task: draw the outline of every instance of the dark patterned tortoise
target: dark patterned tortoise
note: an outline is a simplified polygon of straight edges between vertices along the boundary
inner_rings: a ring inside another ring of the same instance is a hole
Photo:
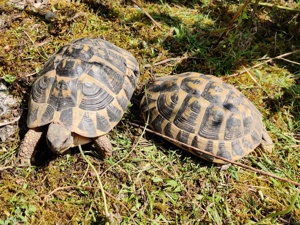
[[[193,72],[188,72],[182,74],[162,77],[158,78],[146,87],[145,94],[141,102],[141,108],[144,118],[153,130],[174,139],[173,143],[197,156],[209,161],[222,164],[226,164],[226,162],[212,156],[219,156],[227,159],[234,160],[240,159],[252,151],[260,144],[268,152],[272,151],[273,143],[262,123],[262,115],[256,108],[244,95],[231,85],[227,84],[220,79],[216,77]],[[212,157],[194,149],[188,148],[179,143],[183,143],[211,153]]]
[[[129,103],[136,86],[139,75],[139,67],[137,61],[129,52],[101,39],[93,38],[83,38],[74,41],[60,48],[47,62],[39,73],[37,79],[33,85],[30,96],[27,121],[29,129],[20,147],[19,157],[25,162],[29,162],[34,156],[36,146],[41,137],[43,132],[47,132],[46,135],[48,145],[51,150],[58,154],[62,153],[71,147],[87,143],[92,141],[95,143],[97,152],[103,157],[108,157],[111,153],[111,146],[110,142],[105,135],[120,121]]]

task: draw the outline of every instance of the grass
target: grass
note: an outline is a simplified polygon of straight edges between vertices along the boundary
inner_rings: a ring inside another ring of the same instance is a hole
[[[250,3],[230,27],[230,21],[243,3],[238,4],[232,1],[197,0],[189,1],[142,1],[137,3],[160,25],[160,29],[137,7],[130,2],[110,1],[83,3],[55,3],[40,11],[28,6],[23,10],[14,9],[6,0],[1,0],[0,5],[0,80],[8,86],[11,93],[20,100],[21,107],[25,109],[19,124],[19,130],[5,142],[1,143],[0,158],[0,224],[106,224],[105,207],[96,174],[76,149],[63,156],[54,156],[41,146],[41,163],[33,167],[19,167],[15,162],[17,150],[26,130],[25,120],[28,94],[36,73],[53,53],[61,46],[76,38],[85,37],[101,37],[131,52],[139,61],[142,74],[136,96],[132,100],[132,105],[120,123],[109,134],[113,147],[113,157],[103,161],[87,153],[88,158],[97,170],[104,187],[111,224],[300,224],[300,204],[299,187],[234,166],[224,171],[219,168],[169,144],[164,140],[130,125],[129,120],[143,124],[138,109],[138,93],[142,91],[144,84],[156,77],[188,71],[193,71],[217,75],[227,82],[233,84],[252,101],[263,115],[265,124],[276,145],[271,154],[264,152],[258,148],[239,162],[295,181],[300,182],[300,148],[299,144],[300,128],[300,87],[299,51],[284,58],[289,60],[275,59],[263,64],[267,59],[299,49],[299,1],[269,1],[271,5]],[[54,11],[57,16],[52,22],[46,22],[43,15],[48,11]],[[93,148],[88,144],[82,148],[88,152]],[[252,66],[256,67],[243,73]]]

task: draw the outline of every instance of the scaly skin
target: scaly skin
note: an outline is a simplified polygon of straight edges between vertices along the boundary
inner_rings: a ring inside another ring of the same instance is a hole
[[[36,146],[39,141],[41,137],[43,132],[42,129],[35,128],[37,129],[29,129],[24,138],[19,149],[19,151],[18,155],[21,165],[31,165],[31,163],[34,158],[36,151]]]
[[[265,128],[263,128],[262,135],[262,139],[261,146],[263,150],[269,153],[272,153],[272,150],[274,146],[273,142],[271,138],[267,132]]]
[[[29,165],[29,167],[34,160],[36,152],[36,147],[41,137],[44,130],[45,129],[38,128],[34,128],[36,129],[29,129],[29,130],[26,134],[20,146],[18,155],[19,161],[21,165]],[[106,136],[101,136],[99,137],[94,139],[94,142],[96,146],[96,150],[99,155],[103,158],[106,158],[111,156],[112,146],[109,140]],[[80,144],[85,144],[91,141],[93,139],[78,136],[79,138],[74,139],[75,143],[74,143],[69,147],[74,147]],[[60,154],[64,152],[65,150],[61,152],[55,152],[56,154]],[[75,137],[77,137],[76,134]]]
[[[107,158],[111,156],[112,152],[112,146],[108,138],[104,135],[99,137],[94,140],[96,146],[96,150],[99,155],[103,158]]]

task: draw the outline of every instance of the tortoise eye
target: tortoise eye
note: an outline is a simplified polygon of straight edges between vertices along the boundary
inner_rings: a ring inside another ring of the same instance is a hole
[[[99,94],[100,91],[101,93],[101,88],[97,85],[91,82],[85,82],[84,84],[83,82],[82,89],[82,93],[86,96],[95,96]]]

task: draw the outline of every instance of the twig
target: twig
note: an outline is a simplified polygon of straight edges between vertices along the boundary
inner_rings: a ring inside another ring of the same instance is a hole
[[[297,53],[298,52],[300,52],[300,48],[299,50],[294,50],[296,51],[286,53],[275,57],[273,58],[271,58],[261,63],[255,65],[247,69],[241,71],[237,73],[227,76],[228,77],[230,77],[237,76],[253,69],[258,67],[269,62],[273,61],[275,59],[281,59],[286,56]]]
[[[5,126],[16,122],[20,119],[20,115],[19,117],[17,117],[10,121],[0,123],[0,127]]]
[[[251,2],[251,0],[247,0],[243,5],[237,12],[233,17],[229,23],[229,26],[232,26],[233,23],[237,18],[243,11],[247,5]]]
[[[55,192],[68,189],[75,188],[83,188],[79,186],[63,186],[65,187],[60,187],[56,188],[46,195],[44,196],[43,201],[43,206],[45,203],[51,195],[53,195]],[[93,187],[82,187],[88,189]]]
[[[293,9],[288,7],[282,6],[281,6],[274,4],[269,3],[259,2],[259,5],[264,6],[272,7],[280,9],[287,10],[291,11],[300,12],[300,10],[298,9]]]
[[[2,171],[8,169],[12,169],[14,167],[10,166],[5,166],[7,167],[0,167],[0,171]]]
[[[300,65],[300,63],[298,62],[297,62],[283,58],[280,59],[288,62],[291,63],[298,65]]]
[[[173,33],[175,29],[175,27],[171,27],[169,31],[168,32],[161,41],[160,44],[164,43],[168,37],[170,37]]]
[[[33,75],[37,74],[37,72],[33,72],[33,73],[25,75],[25,77],[33,76]]]
[[[112,168],[121,162],[125,159],[135,150],[137,145],[139,144],[141,139],[142,139],[142,137],[146,130],[143,130],[142,135],[141,134],[139,138],[128,154],[124,157],[118,161],[114,164],[112,165],[101,174],[103,175]]]
[[[191,58],[193,57],[184,56],[183,57],[175,58],[171,58],[165,59],[161,61],[154,63],[154,66],[156,66],[167,63],[171,61],[176,61],[180,62],[185,59]],[[151,64],[147,64],[143,67],[147,68],[151,67]],[[193,58],[195,58],[194,56]]]
[[[167,136],[160,133],[158,133],[152,130],[134,123],[130,122],[128,122],[132,125],[139,128],[144,129],[149,132],[159,136],[167,140],[172,142],[176,142],[181,145],[185,147],[202,153],[224,161],[249,170],[254,172],[281,180],[295,185],[299,187],[300,187],[300,183],[289,179],[278,176],[274,174],[257,169],[235,161],[227,159],[203,150],[189,145],[182,142],[179,142]]]
[[[105,214],[106,218],[109,219],[110,217],[110,213],[109,213],[107,205],[105,192],[99,175],[96,169],[93,165],[87,158],[84,153],[81,147],[81,145],[78,145],[78,147],[82,156],[88,164],[93,170],[97,178],[101,192],[103,198]]]
[[[246,69],[243,65],[243,67],[246,71],[247,73],[254,82],[255,82],[261,89],[262,87],[252,75],[249,71],[250,70],[246,70]]]
[[[178,58],[169,58],[158,62],[154,64],[155,66],[159,65],[172,61],[179,61],[179,62],[183,60],[189,58],[186,56]]]
[[[161,26],[152,18],[150,14],[143,9],[136,1],[132,0],[133,3],[138,6],[143,13],[157,26],[160,30],[163,30]]]
[[[41,53],[36,46],[34,42],[30,36],[26,31],[23,31],[25,34],[29,39],[32,43],[33,45],[34,46],[41,57],[47,60],[47,58],[41,54]]]
[[[249,71],[250,70],[248,70],[243,66],[244,67],[246,72],[250,77],[256,84],[256,85],[260,87],[267,96],[270,97],[268,91],[266,91],[264,87],[260,85],[257,81],[252,75]]]
[[[76,188],[77,189],[96,189],[96,187],[86,186],[77,186],[73,185],[75,186],[69,186],[59,187],[53,190],[46,195],[44,197],[43,201],[43,205],[44,205],[48,198],[56,192],[64,190]],[[105,194],[117,201],[125,208],[127,212],[130,212],[130,210],[119,200],[111,194],[109,192],[105,191]]]

